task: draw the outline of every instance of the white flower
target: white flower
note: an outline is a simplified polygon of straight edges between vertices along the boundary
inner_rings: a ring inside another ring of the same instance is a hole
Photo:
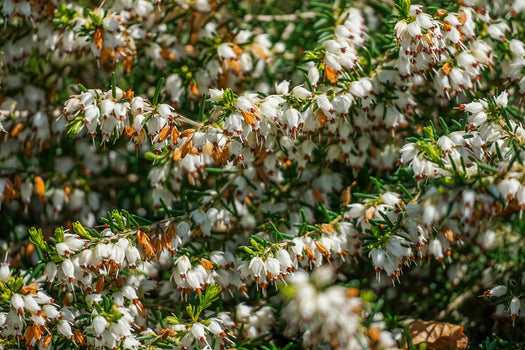
[[[283,249],[279,249],[276,254],[276,257],[281,267],[281,272],[286,274],[290,272],[295,269],[295,267],[290,256],[290,255],[287,250]]]
[[[256,281],[257,280],[258,281],[260,277],[264,270],[265,266],[264,261],[259,257],[255,257],[250,261],[249,266],[249,268],[251,271]]]
[[[195,323],[191,326],[190,331],[194,338],[199,340],[201,342],[206,342],[205,331],[205,327],[200,323]]]
[[[276,82],[276,85],[275,89],[277,94],[284,95],[288,94],[290,81],[283,81],[278,84]]]
[[[395,33],[397,38],[400,39],[407,33],[408,29],[408,24],[404,21],[401,21],[397,22],[394,28]]]
[[[41,308],[40,305],[38,305],[37,301],[29,294],[28,294],[24,296],[24,305],[25,309],[33,313],[37,313],[39,312]]]
[[[429,248],[430,253],[434,256],[435,259],[439,261],[443,259],[444,255],[443,254],[443,250],[441,242],[437,239],[433,239],[430,243]]]
[[[160,104],[158,107],[158,113],[164,118],[169,119],[173,118],[173,116],[174,108],[167,104]]]
[[[13,309],[17,310],[17,312],[21,315],[23,314],[24,306],[24,301],[23,297],[19,294],[16,294],[16,293],[12,295],[11,300],[11,305]]]
[[[122,345],[124,349],[133,349],[133,350],[141,348],[143,344],[137,339],[133,336],[127,336],[124,340],[124,341]]]
[[[135,301],[139,299],[138,298],[135,288],[129,285],[125,285],[121,290],[122,295],[126,298],[131,301]]]
[[[182,277],[185,276],[191,267],[191,264],[189,259],[187,256],[183,255],[184,256],[179,257],[175,263],[177,273]]]
[[[2,282],[4,283],[8,281],[11,275],[11,271],[8,262],[4,262],[0,264],[0,282]]]
[[[516,39],[512,39],[509,43],[509,49],[512,53],[515,56],[519,57],[523,57],[524,54],[525,56],[525,44],[521,41]]]
[[[47,276],[47,280],[50,282],[54,281],[55,278],[57,273],[57,265],[53,262],[48,262],[46,266],[46,268],[45,272]]]
[[[499,285],[489,290],[484,292],[485,297],[486,296],[495,297],[499,297],[505,295],[507,291],[507,287],[503,285]]]
[[[496,246],[497,244],[497,237],[496,233],[492,230],[488,230],[483,233],[483,234],[479,236],[483,249],[490,249]]]
[[[308,90],[305,88],[301,86],[298,86],[292,89],[292,95],[296,98],[308,98],[312,96],[312,93]]]
[[[222,89],[210,89],[209,91],[210,101],[216,102],[222,100],[224,95],[224,90]]]
[[[61,265],[61,269],[65,277],[67,278],[69,282],[71,282],[75,280],[74,274],[75,270],[74,265],[70,259],[65,259],[62,263]]]
[[[82,93],[80,97],[80,108],[85,108],[88,106],[92,105],[95,101],[94,95],[94,91],[90,90],[90,91]]]
[[[389,253],[393,255],[395,257],[402,257],[406,255],[407,251],[405,247],[402,246],[407,244],[406,240],[401,237],[394,235],[392,235],[388,241],[386,247]]]
[[[411,161],[418,154],[418,150],[415,143],[407,143],[402,147],[400,151],[401,153],[400,161],[403,165]]]
[[[103,118],[106,119],[110,117],[113,112],[113,111],[115,104],[111,99],[103,99],[100,104],[100,108],[102,115]]]
[[[277,279],[279,274],[281,270],[281,266],[279,260],[271,257],[268,257],[265,262],[264,268],[269,277],[267,278],[270,279],[270,275],[273,279]]]
[[[484,103],[480,101],[481,102],[473,102],[466,104],[460,106],[460,110],[463,110],[471,114],[476,114],[482,112],[487,106],[485,101]]]
[[[508,99],[508,93],[505,91],[503,91],[495,100],[496,105],[506,108],[507,107]]]
[[[45,314],[47,318],[52,319],[60,318],[61,316],[60,312],[57,310],[56,306],[52,305],[46,305],[42,306],[42,312]]]
[[[230,44],[226,43],[222,44],[218,47],[217,52],[220,58],[223,59],[231,59],[237,57]]]
[[[61,320],[60,320],[57,327],[57,331],[62,335],[68,338],[68,339],[72,339],[73,337],[73,332],[72,332],[70,323],[67,320],[63,319]]]
[[[136,115],[141,113],[144,111],[145,105],[143,98],[139,96],[133,98],[131,107],[132,109],[133,114]]]
[[[369,257],[371,257],[375,268],[377,273],[378,272],[383,268],[383,267],[386,257],[386,253],[385,251],[381,249],[373,248],[369,253]]]
[[[509,307],[509,311],[511,315],[511,319],[513,320],[513,326],[515,321],[519,313],[520,309],[520,299],[519,301],[518,297],[513,297],[511,300]]]
[[[505,32],[511,30],[506,22],[497,22],[499,23],[494,23],[490,25],[487,29],[487,32],[492,39],[505,41]]]
[[[211,318],[210,323],[207,327],[207,328],[212,334],[219,335],[223,333],[224,332],[224,328],[221,324],[220,320],[216,319],[212,319]]]
[[[125,253],[126,259],[128,263],[128,266],[132,269],[137,267],[137,262],[140,258],[140,253],[138,249],[134,246],[130,245],[126,250]]]
[[[410,35],[418,39],[422,37],[421,26],[419,22],[418,21],[414,21],[410,23],[409,23],[407,27],[407,30]]]
[[[311,67],[308,72],[308,78],[313,87],[316,87],[320,77],[319,71],[315,65]]]
[[[92,324],[94,329],[97,336],[101,336],[104,331],[107,327],[108,323],[105,317],[98,315],[93,320]]]
[[[520,182],[516,179],[514,178],[509,178],[511,179],[506,179],[501,181],[498,185],[498,188],[502,197],[509,200],[513,200],[518,192],[521,188],[522,186]]]

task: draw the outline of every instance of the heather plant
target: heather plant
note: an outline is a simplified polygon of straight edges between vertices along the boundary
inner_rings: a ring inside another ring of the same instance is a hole
[[[483,0],[435,1],[319,1],[139,0],[74,1],[4,0],[0,1],[0,239],[3,261],[0,265],[0,347],[39,349],[319,349],[507,349],[524,347],[525,259],[525,129],[522,124],[525,90],[525,0],[487,2]]]

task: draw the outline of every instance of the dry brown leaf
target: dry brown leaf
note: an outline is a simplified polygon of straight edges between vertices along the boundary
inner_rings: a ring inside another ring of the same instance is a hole
[[[422,38],[427,44],[432,45],[433,45],[433,36],[432,32],[429,31],[428,33],[424,34],[423,34]]]
[[[125,73],[129,73],[130,72],[133,65],[133,55],[127,55],[122,61],[122,62],[124,69]]]
[[[77,329],[73,329],[74,337],[74,338],[77,343],[77,344],[84,345],[85,345],[85,340],[81,331]]]
[[[170,134],[171,129],[170,125],[166,125],[159,133],[158,140],[159,143],[164,141]]]
[[[115,57],[115,51],[109,47],[104,45],[100,51],[100,58],[103,63],[113,62]]]
[[[261,46],[257,44],[253,44],[251,47],[253,52],[256,54],[254,55],[261,57],[265,59],[269,57],[269,56],[266,52]]]
[[[454,236],[453,231],[449,228],[448,227],[444,234],[447,239],[448,240],[452,242],[454,240]]]
[[[319,122],[321,128],[323,128],[327,121],[327,117],[325,113],[320,109],[317,110],[317,115],[316,115]]]
[[[243,49],[239,46],[237,44],[233,44],[232,48],[233,52],[237,55],[241,55],[243,53]]]
[[[427,343],[427,349],[432,350],[445,350],[452,349],[463,350],[467,349],[468,343],[468,337],[464,334],[462,326],[452,324],[443,322],[431,321],[414,321],[408,325],[413,344],[416,345],[423,343]]]
[[[250,125],[252,126],[256,126],[255,125],[256,114],[243,110],[241,110],[241,113],[245,122]]]
[[[174,125],[171,130],[171,140],[173,144],[176,144],[178,140],[179,136],[179,132],[178,128]]]
[[[167,60],[175,60],[175,55],[166,48],[162,48],[160,51],[160,56]]]
[[[190,86],[190,90],[194,96],[199,96],[199,89],[197,84],[196,84],[192,81],[190,81],[189,86]]]
[[[312,188],[313,197],[314,195],[315,200],[319,202],[324,203],[324,199],[323,194],[322,192],[314,188],[313,190]]]
[[[330,255],[330,253],[328,249],[321,243],[318,241],[314,241],[314,243],[319,251],[324,257],[328,259]]]
[[[96,46],[99,50],[102,48],[103,40],[102,30],[99,28],[97,29],[96,29],[92,37],[93,41],[95,42]]]
[[[373,206],[368,208],[365,214],[365,222],[367,223],[372,219],[373,219],[375,212],[375,206],[374,208]]]
[[[322,223],[324,224],[320,224],[321,228],[327,233],[331,233],[335,232],[335,229],[333,225],[329,224],[328,224]]]
[[[346,296],[350,298],[359,296],[360,294],[360,290],[356,288],[348,288],[346,292]]]
[[[213,146],[209,141],[202,146],[202,152],[210,156],[213,156],[214,151],[214,147]]]
[[[215,268],[213,263],[207,259],[203,258],[201,258],[201,265],[208,271],[213,270]]]
[[[50,345],[51,342],[53,337],[51,333],[50,333],[44,338],[44,342],[43,340],[42,344],[44,348]]]
[[[132,89],[128,87],[124,93],[123,92],[123,97],[126,98],[133,99],[134,95],[134,93]]]
[[[8,200],[12,200],[16,198],[17,193],[16,192],[15,187],[13,183],[10,179],[4,178],[4,179],[6,183],[3,194],[3,197]]]
[[[303,248],[306,255],[309,259],[309,260],[313,261],[316,260],[316,257],[311,248],[307,245],[305,245],[304,248]]]
[[[192,148],[193,144],[191,139],[188,139],[181,147],[181,158],[187,157],[185,156],[191,153]]]
[[[181,153],[181,148],[175,148],[173,155],[173,158],[172,158],[174,162],[176,162],[180,160],[181,159],[182,151]]]
[[[32,284],[24,286],[21,288],[20,293],[24,295],[29,294],[36,294],[36,289],[37,291],[38,286],[36,283],[32,283]]]
[[[448,75],[450,72],[452,68],[451,67],[450,63],[446,62],[442,67],[441,69],[442,69],[444,75]]]
[[[11,130],[10,135],[13,138],[17,136],[21,131],[23,129],[24,125],[23,123],[19,123]]]
[[[35,186],[34,189],[35,192],[38,196],[41,202],[42,200],[42,203],[45,199],[45,183],[43,179],[39,176],[36,176],[34,179]]]
[[[458,16],[457,17],[461,25],[464,25],[467,19],[466,13],[464,12],[463,12]]]
[[[181,132],[183,133],[180,133],[180,137],[184,138],[192,136],[195,132],[195,129],[187,129]]]
[[[127,137],[131,138],[134,134],[135,131],[134,130],[130,125],[126,125],[128,126],[125,126],[124,130]]]
[[[347,186],[342,192],[340,198],[342,207],[348,205],[351,201],[351,186]]]
[[[102,292],[104,288],[105,282],[104,275],[100,276],[96,283],[95,289],[96,293],[100,293]]]
[[[337,73],[332,67],[326,64],[325,65],[325,73],[327,77],[328,80],[333,84],[337,84],[338,80]]]

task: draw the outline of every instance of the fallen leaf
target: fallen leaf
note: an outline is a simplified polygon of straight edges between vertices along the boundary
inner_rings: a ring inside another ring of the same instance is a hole
[[[452,349],[463,350],[467,349],[468,343],[468,337],[464,334],[462,326],[452,324],[443,322],[431,321],[414,321],[408,325],[413,344],[416,345],[423,343],[427,344],[427,349],[432,350],[445,350]]]

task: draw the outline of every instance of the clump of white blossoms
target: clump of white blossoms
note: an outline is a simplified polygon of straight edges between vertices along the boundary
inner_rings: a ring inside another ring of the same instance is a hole
[[[411,334],[401,331],[403,314],[427,320],[465,322],[481,340],[495,332],[483,312],[506,318],[497,328],[522,324],[524,293],[525,130],[523,126],[525,86],[525,3],[521,0],[490,2],[480,1],[353,1],[267,3],[207,0],[110,0],[101,2],[2,0],[0,4],[0,169],[0,248],[7,258],[0,266],[0,339],[5,347],[123,349],[168,348],[174,349],[277,348],[304,347],[391,349],[408,347]],[[484,306],[465,311],[465,300]]]
[[[367,302],[360,297],[359,290],[336,285],[332,285],[334,278],[334,271],[327,266],[314,271],[311,275],[301,271],[293,276],[284,291],[285,295],[291,299],[282,312],[286,321],[285,332],[289,334],[302,333],[304,345],[308,347],[319,347],[329,345],[334,348],[351,349],[373,348],[378,349],[397,349],[396,343],[391,333],[384,330],[385,324],[381,314],[373,312]]]

